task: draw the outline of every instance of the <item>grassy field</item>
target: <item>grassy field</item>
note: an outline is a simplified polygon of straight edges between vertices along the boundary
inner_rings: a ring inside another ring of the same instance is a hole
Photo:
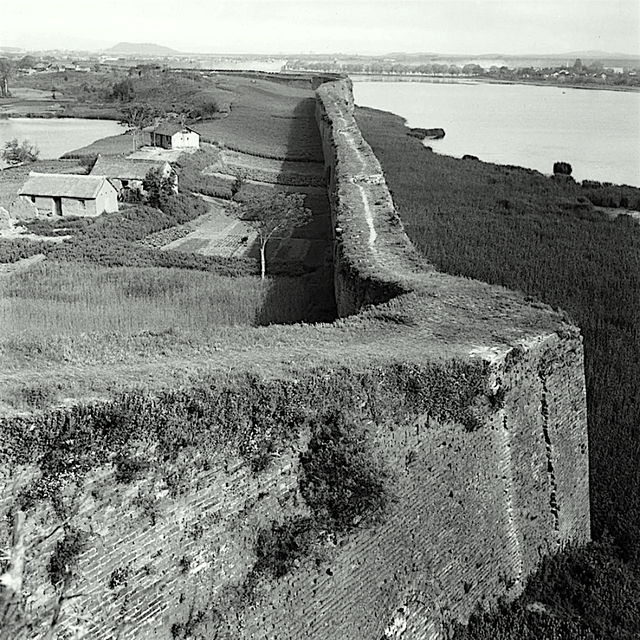
[[[230,79],[236,96],[231,103],[229,115],[223,118],[196,123],[193,128],[200,133],[204,141],[220,143],[231,150],[274,159],[321,162],[323,158],[320,139],[315,120],[315,99],[312,91],[259,80],[238,77]]]
[[[130,102],[144,102],[152,104],[163,112],[183,114],[188,125],[200,133],[204,142],[217,142],[233,150],[279,160],[322,161],[321,145],[314,117],[315,102],[312,90],[284,83],[221,73],[207,77],[196,72],[147,71],[128,73],[122,70],[117,72],[102,72],[86,74],[72,72],[48,74],[46,79],[37,75],[20,77],[19,82],[22,88],[51,93],[52,86],[56,86],[57,100],[49,102],[63,115],[74,117],[99,117],[118,120],[122,108]],[[123,141],[113,139],[81,151],[85,153],[119,153],[119,145]],[[126,101],[114,96],[114,92],[123,81],[129,84]],[[39,109],[45,108],[46,104],[40,100]]]
[[[303,278],[287,278],[262,281],[257,276],[230,278],[203,272],[191,272],[179,269],[145,268],[108,268],[88,265],[45,263],[0,279],[0,322],[3,339],[27,339],[44,335],[70,336],[85,333],[137,333],[145,331],[160,332],[170,330],[186,331],[205,335],[217,326],[255,326],[263,324],[296,322],[303,318],[310,301]]]
[[[94,157],[98,155],[129,155],[133,150],[133,136],[131,132],[127,132],[119,135],[106,137],[96,141],[89,145],[69,152],[62,156],[63,159],[72,159],[86,157]]]
[[[640,543],[640,375],[640,225],[629,216],[621,215],[613,219],[601,212],[598,206],[639,209],[640,189],[549,178],[531,170],[439,156],[408,135],[401,117],[361,108],[357,117],[364,135],[380,160],[406,231],[416,246],[439,270],[507,286],[566,311],[581,329],[584,339],[588,414],[592,531],[596,540],[603,541],[611,534],[614,542],[602,552],[612,565],[622,559],[625,573],[621,573],[639,603]],[[584,558],[560,564],[564,575],[545,574],[550,593],[559,596],[563,583],[576,582],[576,601],[588,608],[589,572]],[[496,627],[475,637],[606,638],[638,636],[620,635],[610,629],[601,635],[497,635]],[[603,619],[621,599],[605,589],[600,595]],[[636,630],[640,628],[640,611],[628,611]],[[594,547],[587,555],[593,562],[601,551]]]
[[[195,154],[180,159],[176,166],[181,192],[160,211],[142,206],[122,206],[120,212],[72,224],[68,221],[37,221],[28,225],[30,232],[46,236],[71,236],[55,246],[22,238],[0,240],[0,262],[10,262],[45,252],[47,263],[37,271],[42,287],[24,279],[30,271],[12,277],[3,286],[3,321],[12,335],[90,332],[98,333],[161,330],[171,327],[198,333],[206,326],[253,325],[334,319],[333,293],[314,270],[324,264],[324,240],[313,243],[313,262],[281,255],[271,261],[271,272],[280,276],[265,284],[254,281],[255,260],[202,255],[181,251],[159,251],[157,247],[144,245],[147,237],[172,231],[206,212],[206,205],[189,191],[231,199],[241,186],[240,181],[223,179],[202,171],[221,160],[220,150],[209,146]],[[150,102],[162,110],[188,114],[199,120],[198,109],[215,106],[216,115],[206,126],[221,127],[223,141],[251,153],[243,158],[250,163],[261,153],[308,158],[321,155],[319,135],[314,120],[312,90],[242,76],[218,74],[206,78],[197,73],[162,72],[147,74],[62,74],[50,78],[65,106],[108,107],[116,111],[125,104],[113,99],[114,88],[126,81],[136,101]],[[70,155],[85,156],[128,153],[131,147],[130,135],[108,137]],[[308,193],[306,203],[318,216],[314,227],[300,231],[298,238],[328,236],[326,214],[328,205],[324,194]],[[147,278],[152,271],[161,291],[151,296],[120,295],[134,286],[112,281],[117,267],[121,278]],[[33,167],[2,173],[2,187],[12,198]],[[65,282],[64,299],[53,298],[47,293],[57,278]],[[303,183],[310,165],[305,161],[296,178]],[[261,188],[246,181],[241,194]],[[38,89],[36,78],[24,80]],[[78,282],[64,280],[70,272]],[[20,287],[31,294],[19,295]],[[257,170],[250,164],[245,171]],[[203,296],[195,295],[199,286]],[[20,282],[18,289],[10,282]]]
[[[131,101],[151,103],[165,111],[191,110],[214,103],[221,112],[228,108],[230,99],[233,94],[223,83],[220,89],[218,81],[205,78],[196,73],[192,74],[176,72],[149,71],[139,74],[134,70],[131,74],[126,70],[112,70],[87,73],[70,71],[60,72],[43,75],[22,76],[13,82],[21,88],[33,89],[50,93],[52,86],[56,88],[56,100],[50,102],[61,107],[65,116],[115,119],[119,118],[119,109],[122,105],[121,98],[114,95],[114,87],[124,81],[131,81],[131,89],[126,98]]]

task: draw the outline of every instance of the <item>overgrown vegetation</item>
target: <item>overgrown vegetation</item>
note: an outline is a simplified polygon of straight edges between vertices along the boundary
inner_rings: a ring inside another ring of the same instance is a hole
[[[197,152],[190,154],[183,154],[175,164],[181,189],[195,193],[227,199],[231,199],[237,190],[236,179],[232,177],[224,178],[203,172],[207,167],[216,166],[221,160],[219,151],[214,146],[203,146]]]
[[[32,144],[26,139],[19,143],[16,137],[14,139],[5,143],[1,157],[3,161],[11,165],[18,164],[35,162],[38,159],[40,151],[36,146]]]
[[[68,527],[67,526],[63,539],[57,542],[48,565],[48,572],[51,584],[55,587],[59,588],[69,582],[73,577],[76,570],[79,556],[84,549],[86,536],[84,532]]]
[[[51,246],[47,241],[36,241],[24,238],[18,238],[12,239],[0,238],[0,263],[14,263],[20,260],[44,253]]]
[[[357,121],[381,163],[399,213],[411,240],[437,268],[450,273],[504,285],[567,311],[580,328],[584,337],[589,439],[592,533],[598,541],[609,531],[627,564],[620,564],[616,556],[606,556],[612,547],[602,547],[602,557],[637,581],[640,571],[640,479],[637,462],[640,445],[640,377],[637,366],[640,361],[639,307],[640,281],[640,227],[630,216],[622,215],[612,218],[596,206],[620,207],[620,215],[627,209],[640,210],[640,189],[586,181],[580,185],[568,177],[548,178],[534,171],[436,155],[407,135],[402,119],[394,115],[360,108]],[[538,638],[575,637],[570,633],[563,636],[550,622]],[[602,596],[622,604],[632,591],[625,591],[624,599],[617,591]],[[587,574],[573,576],[588,591]],[[553,571],[546,571],[540,579],[551,586]],[[581,562],[590,562],[591,547],[584,551]],[[549,567],[558,566],[567,561],[562,555]],[[640,627],[640,618],[634,612],[636,628]],[[528,637],[491,635],[485,637]]]
[[[370,515],[383,511],[386,504],[382,461],[371,456],[373,437],[361,425],[367,420],[377,424],[402,416],[407,422],[424,415],[443,421],[463,421],[477,398],[484,395],[484,366],[456,363],[422,366],[400,363],[359,372],[345,368],[316,370],[294,381],[268,380],[249,374],[227,380],[205,379],[184,390],[164,391],[152,396],[141,392],[120,394],[109,404],[83,405],[27,417],[2,418],[0,424],[4,439],[3,463],[33,464],[41,468],[43,485],[52,490],[31,492],[32,499],[23,501],[22,508],[29,509],[40,499],[48,499],[58,490],[60,482],[80,482],[90,470],[105,464],[115,464],[119,480],[127,484],[150,465],[160,464],[165,476],[184,450],[197,449],[204,459],[215,456],[228,447],[239,453],[255,473],[259,473],[294,443],[306,424],[312,431],[309,450],[301,460],[305,473],[303,493],[320,528],[343,533]],[[331,486],[338,480],[344,487]],[[459,383],[463,367],[464,384]]]
[[[376,457],[371,435],[360,424],[347,422],[344,414],[337,412],[328,415],[321,421],[314,421],[311,426],[313,435],[307,452],[301,455],[302,475],[300,482],[300,490],[311,510],[318,527],[332,533],[345,533],[364,522],[369,522],[384,513],[390,500],[389,475],[382,460]]]
[[[177,114],[193,120],[198,120],[227,111],[234,93],[218,87],[219,79],[208,79],[198,72],[189,73],[151,65],[140,65],[127,69],[94,69],[91,74],[70,71],[47,73],[45,78],[41,75],[20,77],[21,86],[50,91],[53,84],[63,96],[59,100],[66,116],[120,119],[120,110],[132,103],[150,103],[163,113]]]
[[[601,542],[593,542],[581,548],[569,547],[556,556],[544,558],[538,570],[529,579],[525,590],[521,597],[511,603],[501,603],[497,611],[476,613],[472,616],[468,626],[456,625],[452,638],[456,640],[539,640],[543,638],[581,640],[635,640],[640,624],[640,578],[620,556],[619,550],[607,538]]]
[[[3,340],[51,335],[68,336],[90,333],[113,333],[128,334],[144,332],[186,331],[200,337],[209,334],[214,327],[239,325],[252,326],[316,319],[323,311],[318,305],[313,276],[279,278],[262,280],[257,276],[239,276],[231,278],[211,273],[172,268],[142,267],[106,267],[69,263],[54,263],[46,261],[27,270],[23,270],[0,279],[0,323],[3,328]],[[37,398],[31,394],[28,404],[37,407]]]
[[[311,418],[309,426],[312,434],[308,449],[300,455],[301,473],[300,490],[311,515],[300,515],[259,530],[254,548],[256,561],[243,586],[244,598],[250,602],[255,596],[256,587],[262,578],[269,580],[281,578],[310,557],[319,563],[330,558],[325,542],[359,528],[379,524],[385,517],[394,498],[391,486],[392,473],[389,468],[389,461],[382,459],[371,434],[358,422],[348,418],[341,408],[335,406],[332,412]]]
[[[71,237],[59,243],[46,243],[21,239],[0,241],[0,262],[13,262],[22,257],[42,253],[52,260],[63,262],[87,262],[103,266],[156,267],[172,267],[208,271],[222,275],[247,275],[255,273],[256,268],[253,261],[240,258],[223,258],[171,251],[163,251],[139,245],[147,235],[193,220],[207,211],[206,204],[198,197],[187,194],[163,195],[162,210],[143,205],[128,206],[117,212],[103,214],[95,219],[78,221],[63,219],[53,221],[37,220],[26,224],[28,229],[48,235],[60,235],[60,231]]]
[[[317,525],[312,518],[299,517],[280,524],[275,522],[270,528],[261,529],[258,534],[254,549],[257,559],[252,569],[252,573],[247,579],[249,586],[261,576],[265,576],[269,579],[277,579],[286,575],[298,564],[309,556],[313,547],[318,544],[317,538],[318,534]]]

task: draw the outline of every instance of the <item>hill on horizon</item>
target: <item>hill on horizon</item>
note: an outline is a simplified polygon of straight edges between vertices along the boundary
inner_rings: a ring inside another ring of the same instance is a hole
[[[164,55],[172,55],[179,54],[180,52],[171,48],[151,43],[137,43],[121,42],[105,50],[105,53],[124,54]]]

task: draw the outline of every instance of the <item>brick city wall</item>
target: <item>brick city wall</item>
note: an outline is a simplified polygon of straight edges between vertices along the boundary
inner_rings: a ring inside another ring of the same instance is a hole
[[[474,400],[478,427],[471,431],[461,423],[410,411],[403,405],[387,410],[380,421],[366,423],[376,434],[376,447],[392,471],[394,500],[383,522],[327,543],[329,558],[319,564],[312,559],[301,561],[294,571],[268,585],[254,604],[233,599],[254,565],[257,530],[308,512],[299,490],[299,451],[307,450],[309,434],[305,432],[261,473],[253,473],[245,461],[229,452],[207,460],[194,448],[184,451],[177,461],[154,467],[129,483],[117,479],[114,464],[103,464],[90,472],[80,485],[63,479],[57,493],[68,508],[68,521],[55,511],[54,501],[45,497],[27,510],[26,538],[32,542],[23,585],[34,618],[46,622],[57,597],[49,576],[49,564],[68,527],[83,532],[84,543],[67,595],[76,596],[63,604],[63,626],[84,629],[91,638],[172,638],[193,613],[206,612],[198,628],[205,637],[291,640],[378,639],[395,623],[405,630],[405,638],[439,638],[447,621],[465,620],[477,605],[491,606],[499,597],[516,595],[539,559],[566,540],[585,540],[589,535],[586,445],[584,439],[584,391],[580,345],[551,336],[496,362],[484,373],[484,393]],[[7,514],[18,504],[20,493],[42,473],[32,466],[4,464],[1,477],[0,528],[3,549],[10,546]],[[357,398],[364,415],[379,411],[386,398],[372,394]],[[300,402],[293,382],[286,392],[291,404]],[[345,375],[344,388],[358,388]],[[132,459],[144,449],[129,451]]]
[[[72,507],[66,522],[50,497],[43,496],[27,509],[26,536],[30,545],[23,589],[33,618],[46,622],[57,599],[47,568],[67,528],[82,531],[86,540],[62,609],[61,625],[85,630],[90,638],[185,638],[197,632],[204,638],[258,640],[378,640],[385,635],[410,640],[439,639],[448,620],[465,620],[474,609],[517,594],[541,557],[568,541],[589,539],[589,513],[585,395],[581,339],[577,331],[548,310],[517,307],[517,298],[503,290],[464,280],[463,295],[448,290],[458,280],[434,273],[418,256],[405,235],[375,157],[355,126],[351,88],[346,79],[318,85],[317,115],[324,146],[335,234],[336,295],[342,319],[332,330],[366,331],[371,318],[401,318],[393,339],[417,345],[412,356],[418,365],[485,362],[483,388],[470,407],[478,424],[472,429],[443,412],[413,412],[371,392],[357,398],[363,417],[384,413],[378,421],[364,420],[375,435],[375,445],[393,473],[393,501],[385,518],[374,526],[325,541],[325,560],[300,559],[292,572],[259,588],[256,601],[242,601],[241,588],[256,560],[255,543],[259,528],[309,513],[300,492],[300,453],[307,449],[310,435],[305,432],[258,474],[231,451],[207,459],[194,447],[182,451],[179,460],[152,467],[127,484],[118,481],[112,463],[100,463],[79,486],[61,476],[56,496]],[[11,548],[9,512],[15,511],[18,496],[41,472],[37,468],[15,462],[16,451],[7,451],[0,466],[0,545]],[[328,367],[324,375],[350,391],[357,388],[344,371]],[[285,381],[287,402],[306,406],[298,381]],[[436,377],[424,396],[442,394]],[[492,319],[485,327],[473,323],[479,312]],[[140,443],[141,451],[153,451],[153,443]],[[425,383],[417,367],[416,388]],[[419,340],[434,346],[420,351]]]

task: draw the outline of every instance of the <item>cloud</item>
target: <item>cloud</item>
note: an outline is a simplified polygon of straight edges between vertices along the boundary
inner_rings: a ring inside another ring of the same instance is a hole
[[[83,41],[115,44],[120,41],[153,42],[187,52],[193,51],[265,53],[310,51],[368,53],[436,51],[444,53],[554,53],[566,49],[603,49],[640,54],[640,4],[635,0],[230,0],[117,0],[89,3],[85,0],[29,0],[29,11],[14,0],[0,0],[0,44],[34,47],[37,41],[64,47]]]

